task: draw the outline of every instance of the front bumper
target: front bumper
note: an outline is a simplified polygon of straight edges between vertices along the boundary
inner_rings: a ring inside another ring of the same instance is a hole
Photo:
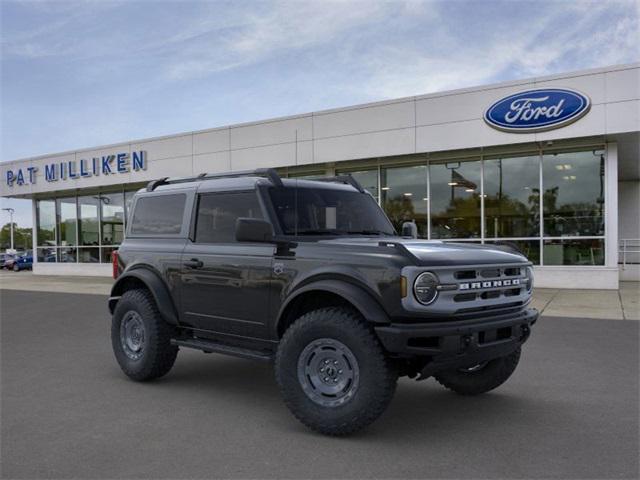
[[[427,361],[426,366],[421,373],[423,378],[438,371],[468,367],[510,354],[519,348],[530,336],[530,328],[536,321],[539,315],[537,309],[529,308],[516,315],[501,317],[485,318],[478,320],[414,324],[393,324],[375,327],[378,337],[386,350],[393,354],[405,357],[424,357]]]

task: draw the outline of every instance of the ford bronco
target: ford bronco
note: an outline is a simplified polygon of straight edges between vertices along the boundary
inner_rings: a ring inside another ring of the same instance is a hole
[[[523,255],[506,247],[420,240],[399,236],[375,199],[349,175],[319,181],[283,179],[272,168],[253,171],[153,181],[136,193],[125,240],[113,256],[113,273],[116,280],[108,303],[112,316],[111,339],[116,359],[126,376],[141,382],[161,377],[170,371],[180,348],[190,348],[274,363],[275,376],[286,405],[300,421],[315,431],[331,435],[346,435],[367,426],[382,414],[392,399],[399,375],[421,380],[431,377],[448,389],[463,395],[476,395],[497,388],[513,374],[538,313],[530,306],[533,284],[532,265]]]

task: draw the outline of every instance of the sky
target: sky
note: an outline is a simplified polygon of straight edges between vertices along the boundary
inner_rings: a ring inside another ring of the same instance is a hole
[[[1,32],[0,93],[0,161],[226,125],[355,104],[640,60],[640,0],[602,1],[456,1],[150,1],[46,1],[0,1]],[[30,202],[2,199],[2,207],[14,207],[19,225],[31,225]],[[0,212],[0,225],[8,221],[7,212]]]

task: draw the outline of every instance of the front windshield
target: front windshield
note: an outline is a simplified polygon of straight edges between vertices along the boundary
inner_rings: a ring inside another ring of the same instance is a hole
[[[281,227],[285,235],[391,235],[395,234],[393,227],[375,201],[369,194],[343,190],[323,188],[293,187],[279,187],[270,189],[270,196]]]

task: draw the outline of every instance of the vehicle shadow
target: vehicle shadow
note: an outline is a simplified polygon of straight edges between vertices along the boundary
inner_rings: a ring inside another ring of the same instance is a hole
[[[348,438],[382,441],[421,436],[427,437],[437,432],[449,435],[464,428],[465,434],[482,436],[488,425],[504,425],[506,421],[514,431],[520,429],[537,416],[538,420],[560,422],[567,419],[567,413],[561,404],[549,409],[549,402],[543,407],[525,391],[507,385],[495,391],[475,397],[461,396],[447,390],[431,379],[420,382],[406,378],[401,378],[395,396],[385,414],[369,428]],[[283,403],[276,383],[271,365],[218,355],[205,355],[198,352],[189,352],[186,356],[182,350],[173,371],[164,378],[150,385],[168,391],[180,391],[184,395],[205,395],[232,406],[236,411],[246,409],[246,415],[252,415],[256,404],[260,405],[260,413],[276,430],[294,432],[310,432],[290,415]]]

